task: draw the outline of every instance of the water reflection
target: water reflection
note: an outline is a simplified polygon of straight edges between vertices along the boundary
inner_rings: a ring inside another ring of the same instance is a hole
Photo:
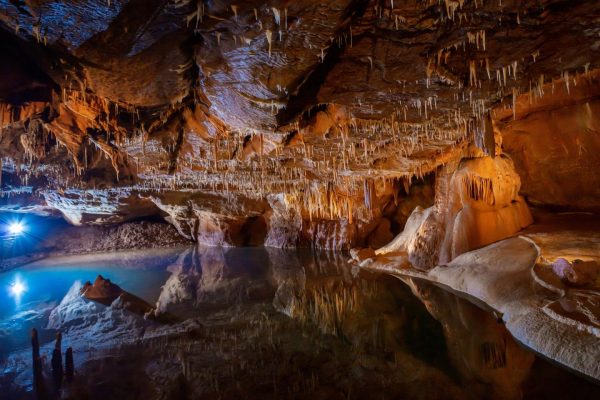
[[[27,289],[25,282],[21,278],[20,274],[16,274],[13,282],[9,285],[8,289],[10,296],[14,298],[17,309],[20,304],[22,296]]]
[[[415,279],[407,278],[403,280],[410,286],[414,294],[422,300],[427,309],[442,325],[446,340],[448,353],[453,365],[458,371],[463,386],[478,398],[483,397],[517,399],[522,397],[522,384],[527,378],[535,357],[515,342],[501,320],[468,301],[429,283]]]
[[[351,269],[342,254],[265,248],[219,248],[191,247],[180,251],[158,254],[79,261],[72,265],[32,268],[21,271],[37,290],[42,280],[52,288],[28,293],[28,301],[37,314],[32,323],[12,323],[23,327],[0,333],[4,363],[0,389],[18,399],[31,388],[30,355],[28,347],[15,345],[14,333],[36,326],[44,336],[61,330],[63,347],[72,347],[79,378],[62,390],[73,398],[130,399],[133,387],[137,398],[293,398],[304,397],[341,398],[440,398],[440,387],[444,398],[519,398],[539,391],[544,374],[563,377],[562,384],[579,384],[582,397],[599,395],[597,388],[552,367],[539,368],[534,356],[517,345],[497,319],[465,300],[425,282],[407,280],[406,285],[394,278]],[[119,295],[106,304],[81,298],[82,283],[100,274],[112,280],[131,296],[139,297],[146,304],[144,312],[131,312],[130,297]],[[16,316],[8,312],[0,316],[2,325]],[[51,352],[53,346],[48,339],[41,352]]]

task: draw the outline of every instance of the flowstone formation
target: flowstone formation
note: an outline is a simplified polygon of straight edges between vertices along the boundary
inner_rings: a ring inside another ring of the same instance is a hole
[[[254,1],[148,0],[0,1],[0,48],[4,60],[0,68],[0,148],[2,209],[43,213],[59,212],[74,225],[110,224],[150,217],[166,218],[187,239],[214,245],[310,246],[329,249],[379,248],[401,232],[412,209],[433,205],[433,188],[449,192],[442,211],[437,199],[428,223],[443,217],[444,235],[432,243],[417,243],[428,251],[419,256],[423,265],[437,257],[445,260],[513,233],[530,222],[520,191],[535,204],[570,210],[599,209],[597,112],[599,38],[598,1],[424,0]],[[467,184],[464,198],[451,197],[452,188]],[[502,175],[510,184],[499,190],[497,181]],[[468,174],[447,182],[456,169]]]
[[[454,172],[448,173],[449,166],[445,167],[445,173],[438,175],[435,205],[427,209],[416,208],[409,218],[403,232],[387,245],[376,250],[374,254],[404,253],[413,267],[426,270],[450,261],[460,254],[476,249],[513,235],[532,222],[532,217],[524,200],[519,194],[520,180],[514,169],[510,159],[501,154],[494,158],[486,156],[461,160]]]

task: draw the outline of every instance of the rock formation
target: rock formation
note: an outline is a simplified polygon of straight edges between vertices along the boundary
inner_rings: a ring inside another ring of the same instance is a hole
[[[484,205],[491,199],[447,198],[454,210],[447,213],[441,260],[505,236],[529,222],[516,188],[533,204],[572,210],[598,210],[597,106],[599,49],[596,45],[598,2],[587,0],[568,5],[556,0],[517,2],[435,0],[399,2],[374,0],[237,2],[193,0],[61,2],[46,0],[0,3],[0,48],[4,57],[0,87],[1,210],[61,213],[72,225],[109,224],[149,217],[165,218],[187,239],[213,245],[309,246],[345,250],[358,246],[379,247],[401,232],[409,209],[433,204],[429,185],[450,191],[462,182],[441,182],[459,162],[473,196],[485,195],[492,181],[497,203]],[[459,161],[474,156],[472,144],[479,146],[479,155],[506,154],[512,158],[519,180],[504,156],[490,161]],[[494,180],[506,173],[512,182],[502,193]],[[463,230],[462,225],[478,233],[491,222],[480,239]]]
[[[552,270],[562,281],[562,282],[575,287],[593,285],[600,275],[600,265],[594,261],[584,261],[577,259],[571,263],[563,258],[559,258],[552,263]]]
[[[310,287],[310,267],[319,261],[303,256],[289,257],[288,248],[334,249],[337,258],[349,253],[352,272],[365,268],[404,277],[419,277],[446,285],[494,308],[510,332],[522,343],[594,379],[600,379],[597,358],[600,318],[598,268],[600,256],[600,138],[600,3],[596,0],[330,0],[238,0],[13,0],[0,3],[0,224],[5,212],[61,217],[72,226],[39,241],[38,254],[74,253],[196,244],[168,268],[171,273],[153,307],[100,278],[83,293],[101,304],[84,301],[77,282],[50,316],[48,327],[67,329],[81,319],[80,329],[96,324],[88,313],[123,337],[133,330],[139,336],[154,322],[140,317],[156,317],[167,323],[172,311],[218,309],[218,304],[259,298],[282,313],[306,321],[313,313],[326,334],[348,333],[358,343],[363,332],[350,313],[358,289],[345,290],[347,275],[319,291]],[[529,360],[514,349],[498,352],[505,330],[490,328],[487,320],[481,333],[494,339],[478,345],[489,368],[505,362],[500,354],[516,356],[515,364],[527,370]],[[512,377],[468,370],[464,374],[491,384],[496,395],[523,382],[522,370]],[[449,335],[470,330],[458,322],[463,305],[441,311],[428,304]],[[236,251],[250,245],[272,263],[246,270]],[[185,352],[180,352],[181,375],[173,385],[184,393],[192,374]],[[2,270],[36,258],[24,250],[20,257],[0,264]],[[269,269],[269,285],[255,277]],[[560,346],[545,337],[570,339]],[[547,224],[545,212],[559,218]]]
[[[423,269],[429,269],[441,263],[449,262],[459,255],[513,235],[532,222],[532,218],[524,199],[519,195],[520,181],[509,158],[501,154],[494,158],[486,156],[461,160],[455,171],[451,174],[446,173],[438,177],[435,205],[428,209],[417,208],[410,217],[403,232],[387,245],[377,250],[375,254],[386,254],[392,252],[405,252],[413,266]]]
[[[111,282],[110,279],[106,279],[99,275],[98,274],[93,284],[89,281],[84,284],[80,291],[80,295],[86,299],[96,301],[102,304],[109,305],[125,292],[117,285]]]

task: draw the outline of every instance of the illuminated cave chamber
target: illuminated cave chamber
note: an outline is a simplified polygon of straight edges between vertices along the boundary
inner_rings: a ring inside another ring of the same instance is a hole
[[[600,86],[598,32],[598,0],[532,2],[456,0],[398,1],[221,1],[177,0],[147,3],[142,8],[132,1],[57,2],[46,0],[0,3],[0,119],[1,211],[60,215],[73,226],[55,233],[45,245],[53,250],[110,250],[192,242],[214,246],[308,247],[347,252],[355,266],[401,275],[414,275],[451,286],[501,308],[508,304],[512,291],[563,330],[581,333],[598,342],[598,213],[600,209]],[[527,279],[564,299],[532,298],[523,289]],[[557,360],[598,379],[599,372],[568,358]],[[514,272],[506,281],[524,283],[519,287],[492,285],[506,269]],[[523,341],[534,335],[516,322],[508,328]],[[558,357],[537,338],[528,344],[549,357]],[[486,363],[499,363],[490,347]]]

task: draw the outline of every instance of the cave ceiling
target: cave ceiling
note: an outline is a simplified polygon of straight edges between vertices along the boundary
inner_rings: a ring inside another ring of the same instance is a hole
[[[466,154],[468,145],[483,135],[495,111],[510,118],[516,98],[526,93],[534,100],[543,96],[548,85],[567,96],[600,63],[600,3],[595,0],[566,1],[460,0],[205,1],[195,0],[0,0],[0,43],[2,54],[0,89],[0,151],[3,173],[3,190],[18,193],[28,186],[42,193],[46,204],[63,210],[77,206],[76,194],[84,190],[91,206],[112,208],[97,212],[119,216],[130,211],[133,192],[167,209],[165,197],[203,196],[208,208],[234,209],[231,213],[259,214],[268,208],[263,198],[279,192],[296,198],[308,208],[324,193],[336,193],[337,200],[328,195],[330,215],[352,214],[352,196],[367,197],[367,180],[405,180],[424,175]],[[238,211],[233,195],[247,199],[247,210]]]

